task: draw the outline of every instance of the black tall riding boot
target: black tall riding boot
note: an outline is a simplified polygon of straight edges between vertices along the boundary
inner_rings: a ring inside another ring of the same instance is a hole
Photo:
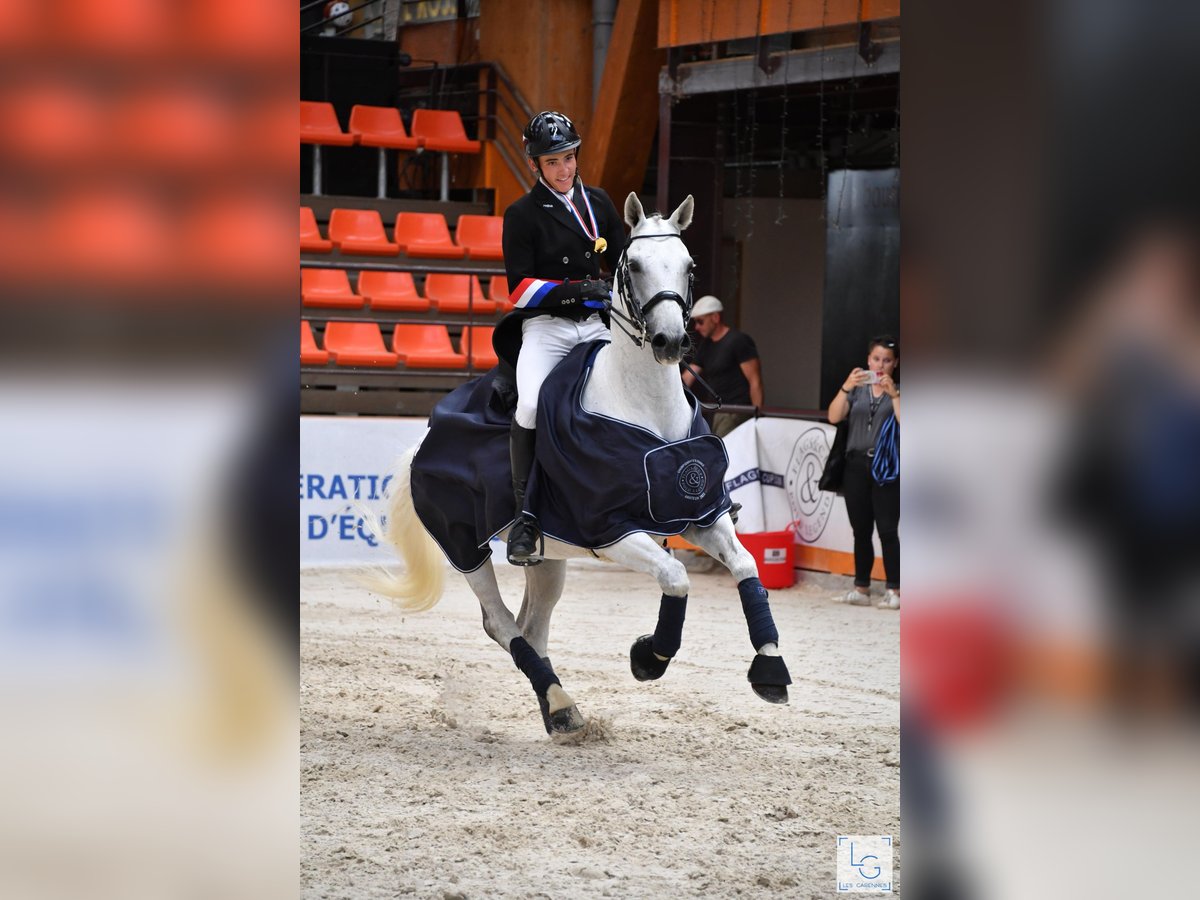
[[[510,451],[512,478],[516,507],[516,517],[509,531],[506,556],[511,564],[523,566],[536,565],[542,561],[542,536],[536,518],[523,512],[525,492],[534,457],[536,430],[522,427],[513,420],[510,434]]]

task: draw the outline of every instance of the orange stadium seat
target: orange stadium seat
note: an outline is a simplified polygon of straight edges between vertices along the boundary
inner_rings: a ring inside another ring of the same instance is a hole
[[[490,216],[465,214],[459,217],[456,230],[456,243],[466,250],[468,258],[476,259],[497,260],[503,259],[502,242],[502,234],[503,218],[499,216]]]
[[[347,274],[343,269],[311,269],[301,269],[302,305],[310,307],[352,308],[359,309],[363,307],[363,298],[352,291]]]
[[[482,143],[467,138],[458,112],[453,110],[440,110],[418,109],[413,112],[411,135],[421,140],[425,150],[442,152],[440,171],[440,182],[439,199],[444,202],[449,201],[449,153],[479,154]]]
[[[399,356],[385,347],[379,325],[372,322],[328,322],[325,331],[325,348],[333,357],[335,364],[342,366],[363,366],[383,368],[394,368],[399,362]]]
[[[395,219],[395,240],[405,254],[414,257],[447,258],[462,258],[466,251],[453,243],[445,218],[441,213],[400,212]]]
[[[422,141],[424,148],[428,150],[475,154],[481,152],[481,142],[467,137],[460,115],[454,110],[417,109],[413,112],[411,135]]]
[[[438,273],[432,273],[427,276],[425,284],[425,296],[434,303],[439,312],[454,313],[470,313],[473,307],[475,313],[494,313],[497,308],[495,302],[486,298],[477,275]]]
[[[327,253],[331,251],[333,245],[330,240],[322,238],[313,211],[310,207],[300,207],[300,251],[305,252],[312,252]]]
[[[501,275],[491,277],[488,290],[488,297],[496,303],[499,310],[506,311],[513,309],[514,305],[510,297],[507,278]]]
[[[430,301],[418,294],[412,274],[408,272],[389,272],[364,270],[360,273],[358,281],[358,291],[367,302],[372,310],[415,311],[428,311],[431,306]]]
[[[374,210],[334,209],[331,213],[328,230],[329,238],[342,253],[362,255],[397,255],[400,249],[398,244],[387,239],[380,213]]]
[[[329,359],[329,352],[318,347],[309,320],[300,320],[300,361],[302,365],[325,365]]]
[[[377,198],[385,199],[387,182],[386,149],[417,151],[422,144],[419,140],[408,135],[397,108],[356,105],[351,110],[349,129],[362,146],[376,147],[378,151],[377,188]]]
[[[493,348],[492,339],[495,326],[468,326],[464,328],[461,343],[463,353],[467,355],[474,367],[480,369],[489,369],[498,364],[499,360]]]
[[[356,142],[355,136],[342,131],[332,104],[327,102],[300,101],[300,142],[313,145],[312,194],[321,195],[322,167],[321,147],[325,145],[338,146],[350,146]]]
[[[405,128],[399,110],[395,108],[355,105],[351,111],[349,123],[349,132],[364,146],[404,150],[416,150],[422,145],[418,139],[410,136]]]
[[[454,351],[446,326],[429,324],[397,324],[393,330],[392,346],[396,353],[408,368],[460,369],[466,367],[466,355]]]
[[[332,104],[327,102],[300,101],[300,142],[338,146],[349,146],[354,144],[356,140],[355,136],[342,131]]]

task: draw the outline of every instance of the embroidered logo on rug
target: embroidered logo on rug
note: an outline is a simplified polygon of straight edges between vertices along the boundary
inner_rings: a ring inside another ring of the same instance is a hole
[[[707,483],[707,472],[704,465],[697,459],[693,458],[688,460],[678,467],[676,474],[676,486],[679,493],[684,497],[691,500],[697,500],[704,496]]]

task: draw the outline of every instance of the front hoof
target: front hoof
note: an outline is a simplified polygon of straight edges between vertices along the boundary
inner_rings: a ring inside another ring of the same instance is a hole
[[[752,688],[756,695],[765,701],[776,704],[787,704],[789,700],[787,686],[782,686],[758,684],[751,683]]]
[[[653,635],[643,635],[636,640],[631,647],[630,654],[631,671],[636,680],[641,681],[656,680],[662,677],[668,667],[670,660],[661,660],[653,653]]]
[[[790,675],[782,657],[757,654],[753,660],[748,672],[748,679],[756,695],[767,702],[785,705],[788,701],[787,685],[791,683]]]

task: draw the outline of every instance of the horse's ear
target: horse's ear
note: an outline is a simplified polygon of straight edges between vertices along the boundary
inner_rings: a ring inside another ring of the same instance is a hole
[[[673,222],[678,228],[682,231],[689,227],[693,219],[694,203],[693,195],[689,194],[676,210],[671,215],[669,221]]]
[[[630,192],[626,199],[624,210],[625,221],[631,228],[635,228],[639,223],[645,219],[645,213],[636,192]]]

